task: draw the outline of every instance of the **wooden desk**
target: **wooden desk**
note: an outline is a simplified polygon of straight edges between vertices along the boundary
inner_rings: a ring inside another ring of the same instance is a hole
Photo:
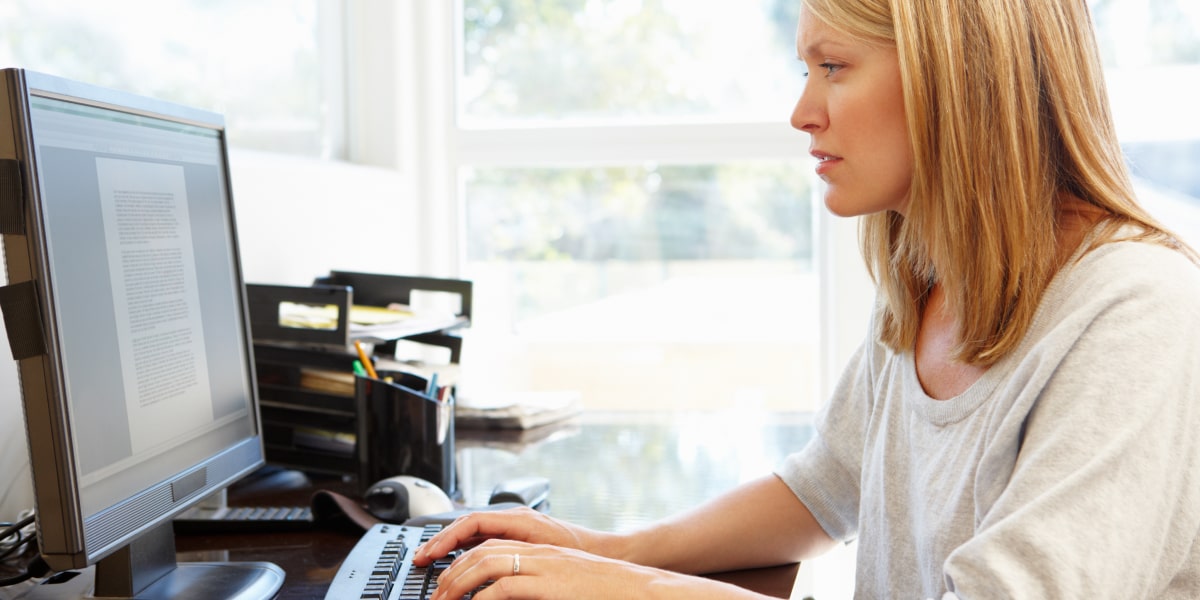
[[[764,415],[629,413],[621,414],[593,414],[541,431],[510,433],[458,431],[459,480],[468,505],[485,504],[492,486],[508,477],[540,475],[551,479],[551,514],[585,526],[612,531],[626,530],[697,504],[743,481],[766,474],[788,453],[802,447],[810,434],[806,415]],[[338,528],[319,527],[310,532],[239,535],[178,535],[176,541],[180,560],[271,561],[288,573],[280,599],[323,598],[329,583],[362,532],[349,526]],[[355,484],[334,479],[312,479],[293,473],[278,483],[235,486],[230,490],[231,505],[281,505],[304,504],[312,490],[320,487],[353,493]],[[785,598],[791,593],[798,566],[788,565],[712,576],[774,597]]]

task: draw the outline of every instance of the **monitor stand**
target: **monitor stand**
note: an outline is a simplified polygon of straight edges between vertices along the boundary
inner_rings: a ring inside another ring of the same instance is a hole
[[[219,599],[268,600],[275,597],[284,580],[284,571],[272,562],[176,562],[173,526],[169,521],[146,534],[74,577],[54,576],[32,589],[23,599],[105,598],[151,600],[215,600]]]

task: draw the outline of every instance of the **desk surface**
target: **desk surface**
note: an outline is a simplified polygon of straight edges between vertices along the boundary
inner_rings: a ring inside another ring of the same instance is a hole
[[[785,455],[802,447],[811,434],[807,415],[727,413],[690,414],[634,413],[586,415],[570,422],[524,433],[458,431],[459,480],[467,505],[485,504],[493,485],[507,478],[537,474],[551,479],[551,514],[587,527],[621,532],[703,502],[739,483],[768,473]],[[310,532],[243,535],[179,535],[176,541],[181,560],[271,561],[288,572],[280,598],[323,598],[328,584],[362,532],[351,527],[319,527]],[[312,480],[294,473],[281,485],[236,486],[230,490],[230,505],[303,505],[314,486],[351,491],[349,484],[336,480]],[[798,568],[791,566],[736,572],[714,576],[772,596],[788,597]]]

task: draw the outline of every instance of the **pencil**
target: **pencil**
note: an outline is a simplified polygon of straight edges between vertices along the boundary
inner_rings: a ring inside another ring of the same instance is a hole
[[[374,368],[373,364],[359,340],[354,340],[353,342],[357,352],[366,371],[368,376],[373,379],[378,379],[378,375]]]

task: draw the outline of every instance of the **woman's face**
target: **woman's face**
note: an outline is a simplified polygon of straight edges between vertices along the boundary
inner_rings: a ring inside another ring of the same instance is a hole
[[[913,170],[913,158],[905,116],[898,56],[895,47],[869,45],[828,27],[802,7],[797,30],[797,50],[809,73],[804,90],[792,114],[792,126],[811,135],[810,153],[819,160],[815,171],[828,184],[824,201],[830,211],[841,216],[856,216],[891,210],[903,213],[907,205]]]

